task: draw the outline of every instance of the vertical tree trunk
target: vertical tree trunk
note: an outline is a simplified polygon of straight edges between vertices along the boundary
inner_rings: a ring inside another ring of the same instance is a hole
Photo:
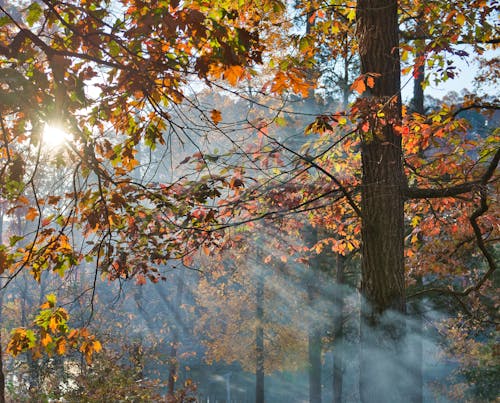
[[[5,403],[5,377],[3,369],[3,351],[2,346],[1,327],[0,329],[0,403]],[[3,302],[1,296],[0,299],[0,319],[2,314],[2,309],[1,305]]]
[[[411,318],[413,329],[416,337],[412,346],[414,353],[414,360],[413,364],[415,391],[409,398],[410,403],[423,403],[423,390],[424,386],[423,371],[423,330],[424,326],[421,307],[417,299],[411,306]],[[413,98],[411,104],[412,111],[422,115],[425,113],[424,102],[424,92],[423,85],[425,77],[425,64],[423,48],[425,44],[423,40],[419,40],[414,44],[421,50],[417,52],[417,60],[418,64],[414,78]],[[423,287],[422,278],[418,276],[416,285],[418,289]]]
[[[322,349],[321,330],[315,320],[308,324],[308,353],[309,397],[309,403],[321,403],[322,397],[322,388],[321,381],[322,373],[321,353]],[[319,256],[315,256],[311,261],[306,274],[306,285],[309,305],[310,309],[314,309],[314,304],[318,296],[318,291],[316,285],[318,278],[318,274],[320,270],[320,260]],[[306,242],[311,249],[318,241],[318,231],[313,227],[308,225],[304,229],[306,233]]]
[[[174,398],[175,388],[175,381],[176,383],[178,365],[177,358],[177,350],[179,342],[179,328],[178,330],[179,323],[175,323],[172,330],[172,339],[170,353],[169,377],[168,378],[168,396]],[[175,307],[181,307],[183,298],[184,280],[181,272],[178,278],[176,300]]]
[[[334,349],[333,374],[333,395],[332,399],[333,403],[342,403],[342,396],[344,357],[343,337],[344,307],[344,297],[345,299],[343,288],[344,281],[345,257],[339,254],[337,256],[336,283],[338,287],[336,291],[337,295],[336,302],[336,309],[337,311],[335,316]]]
[[[415,43],[417,47],[422,50],[417,52],[416,56],[418,65],[416,68],[416,74],[414,76],[413,97],[411,103],[411,107],[413,111],[423,115],[425,111],[424,106],[424,92],[423,85],[425,77],[425,61],[421,59],[423,59],[424,55],[423,50],[424,44],[423,40],[420,40]]]
[[[3,291],[2,286],[3,288],[3,282],[0,278],[0,403],[5,403],[5,375],[3,369],[3,357],[2,338],[1,329],[2,331],[3,317]],[[3,243],[3,210],[0,210],[0,245],[4,244]],[[1,205],[0,209],[2,209]]]
[[[394,131],[393,124],[398,124],[401,118],[399,40],[398,35],[398,0],[359,0],[357,4],[357,33],[362,74],[372,73],[376,75],[375,84],[360,101],[371,111],[364,118],[369,128],[361,132],[362,139],[361,152],[363,172],[361,189],[362,203],[362,293],[364,298],[362,310],[360,371],[360,394],[362,402],[400,402],[405,400],[402,383],[410,380],[397,371],[399,360],[398,342],[404,334],[404,322],[400,317],[383,318],[383,314],[390,310],[405,313],[404,254],[404,203],[403,196],[404,176],[402,157],[401,137]]]
[[[309,328],[308,339],[309,372],[309,403],[321,403],[322,399],[321,390],[322,392],[321,381],[321,370],[322,366],[321,361],[321,332],[317,327]]]
[[[263,326],[264,318],[264,276],[262,272],[257,274],[256,285],[256,318],[257,320],[256,337],[256,403],[264,403],[264,378],[265,374],[264,363],[264,330]]]

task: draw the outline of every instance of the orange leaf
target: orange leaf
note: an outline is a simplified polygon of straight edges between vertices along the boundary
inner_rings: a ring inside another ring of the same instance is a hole
[[[366,83],[369,88],[373,88],[375,84],[375,81],[373,77],[372,76],[368,76],[366,82]]]
[[[47,333],[41,338],[41,342],[44,347],[45,347],[50,343],[52,342],[52,337]]]
[[[352,90],[357,92],[360,94],[364,93],[366,89],[365,81],[365,77],[362,75],[355,79],[355,80],[351,86],[351,88]]]
[[[238,82],[238,81],[242,79],[245,73],[245,70],[240,66],[234,65],[236,66],[231,66],[227,68],[224,72],[224,78],[233,86],[235,86]]]
[[[59,355],[63,355],[65,353],[66,349],[66,340],[61,338],[61,339],[58,340],[57,345],[57,352]]]
[[[215,109],[213,109],[210,113],[212,121],[216,125],[221,122],[222,118],[222,116],[221,112]]]
[[[39,214],[37,209],[32,207],[31,206],[28,210],[28,211],[25,216],[26,220],[31,221],[33,221]]]

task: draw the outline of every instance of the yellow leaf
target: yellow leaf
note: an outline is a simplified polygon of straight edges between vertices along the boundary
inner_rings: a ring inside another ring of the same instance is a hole
[[[102,350],[102,346],[100,342],[96,340],[96,341],[93,342],[93,347],[94,351],[98,353],[99,352]]]
[[[355,20],[356,16],[356,12],[355,8],[351,8],[348,14],[347,15],[348,20],[351,22]]]
[[[463,26],[465,22],[465,16],[462,14],[457,14],[456,19],[457,23],[461,26]]]

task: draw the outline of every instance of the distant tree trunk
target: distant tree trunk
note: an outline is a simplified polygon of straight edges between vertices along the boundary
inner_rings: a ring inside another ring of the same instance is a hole
[[[322,349],[321,330],[315,320],[308,324],[308,353],[309,397],[309,403],[321,403],[322,397],[322,386],[321,382],[322,372],[321,353]],[[320,266],[320,259],[317,254],[311,261],[306,274],[306,286],[309,306],[312,311],[314,308],[314,304],[318,296],[318,290],[316,285],[319,280]],[[310,225],[305,227],[306,241],[309,247],[313,248],[318,241],[318,231]]]
[[[416,56],[418,65],[416,67],[416,71],[414,75],[413,97],[411,103],[411,109],[415,112],[423,115],[425,113],[424,104],[424,92],[423,85],[425,78],[425,63],[423,50],[418,51]],[[422,50],[424,44],[422,40],[416,42],[416,45]]]
[[[316,327],[314,327],[310,329],[309,328],[308,341],[309,369],[309,403],[321,403],[322,399],[321,371],[322,367],[321,358],[321,331]]]
[[[360,101],[373,110],[373,114],[364,118],[370,126],[367,131],[361,131],[362,183],[361,187],[362,233],[362,281],[361,290],[364,298],[362,305],[360,376],[360,396],[362,402],[405,402],[403,383],[411,382],[404,374],[398,373],[396,369],[400,359],[399,343],[404,334],[404,319],[394,316],[390,321],[384,320],[383,314],[390,310],[403,314],[405,310],[404,247],[404,204],[403,193],[405,181],[402,160],[401,136],[392,127],[401,121],[400,74],[398,8],[398,0],[358,0],[356,18],[361,74],[374,73],[375,83]],[[384,112],[384,119],[379,118],[377,111]]]
[[[339,254],[337,257],[336,280],[337,287],[336,294],[336,309],[334,333],[334,350],[333,373],[333,403],[342,403],[342,398],[343,374],[344,360],[343,341],[344,333],[343,329],[344,315],[344,292],[343,287],[344,281],[345,257]]]
[[[265,374],[264,363],[264,330],[263,326],[264,318],[264,277],[263,273],[258,273],[256,281],[256,318],[257,320],[256,337],[256,403],[264,403],[264,378]]]
[[[168,396],[174,398],[175,388],[175,384],[177,377],[178,364],[177,359],[177,352],[179,341],[179,328],[178,330],[179,323],[175,323],[172,330],[172,339],[170,353],[169,378],[168,376]],[[182,304],[184,284],[184,280],[181,272],[178,278],[176,298],[176,302],[175,306],[179,308]]]

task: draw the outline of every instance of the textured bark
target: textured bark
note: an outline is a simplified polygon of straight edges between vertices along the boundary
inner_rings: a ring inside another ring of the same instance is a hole
[[[1,328],[0,330],[0,403],[5,403],[5,377],[3,369],[3,352],[2,345]],[[2,308],[1,304],[3,303],[2,297],[0,295],[0,317],[1,319],[2,312]],[[3,292],[1,291],[0,291],[1,294]]]
[[[264,331],[263,327],[264,315],[264,278],[262,273],[259,273],[256,284],[256,316],[257,320],[256,339],[256,403],[264,403],[264,377],[265,373],[264,366]]]
[[[405,313],[404,254],[404,175],[402,161],[401,137],[394,131],[392,124],[401,121],[399,39],[398,41],[397,0],[359,0],[357,4],[357,32],[362,74],[371,73],[377,74],[374,87],[369,90],[364,100],[373,105],[379,105],[385,115],[384,121],[371,119],[369,133],[360,133],[363,137],[361,149],[363,171],[362,182],[362,293],[364,298],[362,311],[360,377],[360,393],[362,402],[403,401],[403,388],[397,383],[404,374],[396,375],[395,369],[399,362],[398,341],[402,338],[404,330],[401,319],[397,318],[387,321],[381,316],[390,310]]]
[[[2,330],[3,314],[3,281],[4,280],[0,279],[0,403],[5,403],[5,375],[3,369],[3,358],[2,339],[1,328]],[[0,244],[3,244],[3,211],[0,211]]]

